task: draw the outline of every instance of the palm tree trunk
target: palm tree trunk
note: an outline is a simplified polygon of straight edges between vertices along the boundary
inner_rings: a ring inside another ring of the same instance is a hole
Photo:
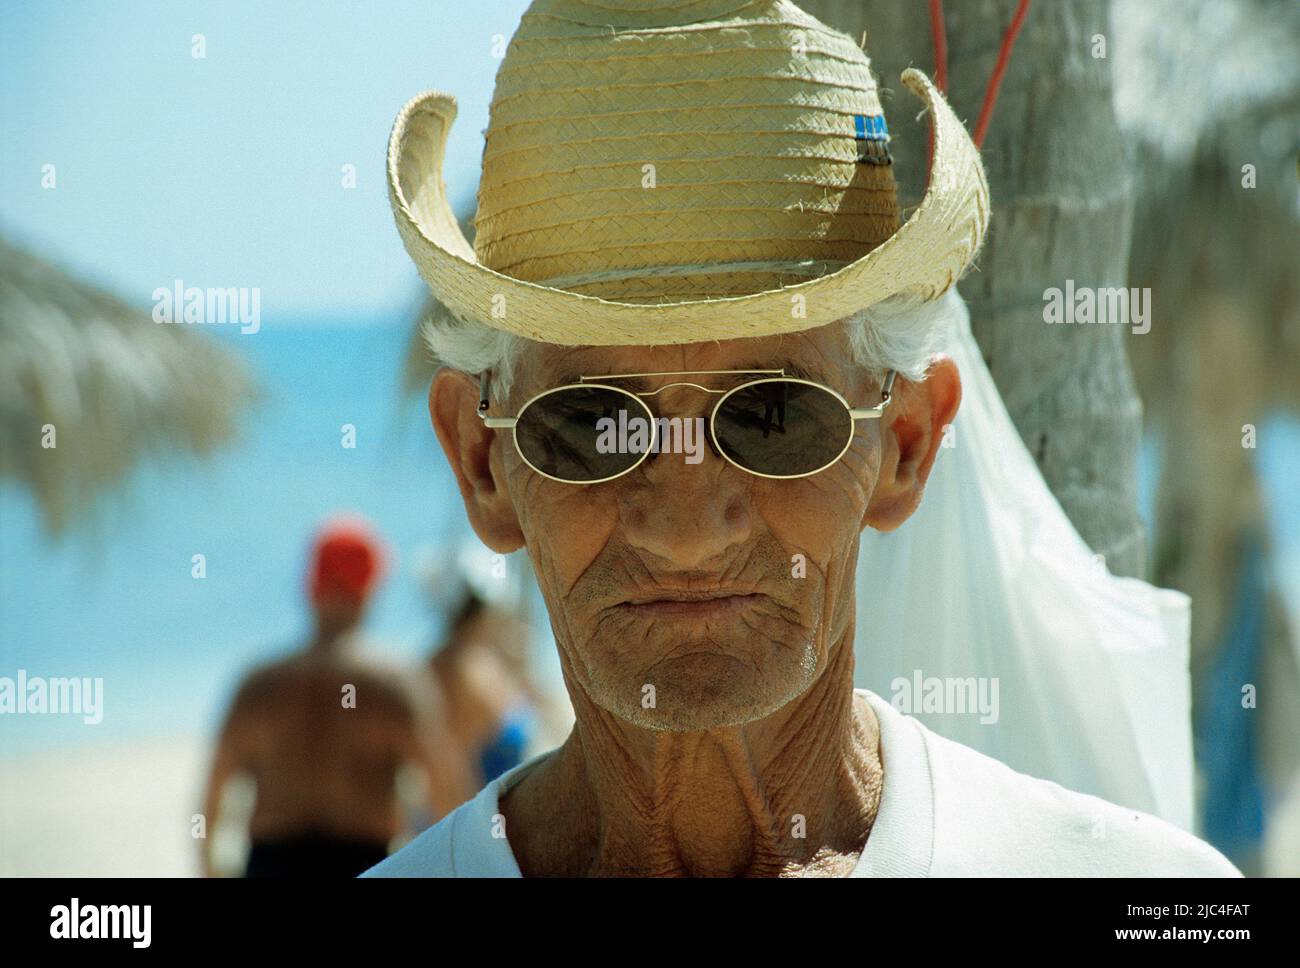
[[[1036,0],[1020,33],[983,148],[994,217],[978,267],[960,287],[971,311],[973,331],[1014,422],[1052,490],[1080,534],[1115,574],[1141,576],[1146,570],[1145,534],[1137,512],[1136,471],[1142,414],[1129,366],[1125,341],[1140,337],[1120,325],[1049,325],[1043,320],[1044,291],[1073,280],[1076,287],[1118,287],[1125,284],[1133,209],[1133,188],[1112,106],[1110,60],[1093,57],[1093,35],[1109,36],[1109,5],[1103,0]],[[927,148],[924,126],[910,124],[915,101],[890,95],[903,68],[913,65],[933,74],[934,54],[927,5],[919,0],[801,0],[800,6],[824,22],[866,42],[890,117],[901,203],[914,205],[923,190]],[[948,94],[956,113],[973,129],[1016,0],[950,0],[945,9],[948,44]]]

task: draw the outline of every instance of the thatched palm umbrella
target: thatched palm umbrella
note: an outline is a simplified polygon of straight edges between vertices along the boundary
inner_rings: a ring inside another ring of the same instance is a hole
[[[58,535],[94,507],[96,497],[123,480],[142,458],[179,452],[206,454],[234,437],[236,415],[249,401],[252,382],[240,363],[211,340],[176,325],[157,325],[147,309],[135,307],[0,239],[0,478],[17,480],[33,490],[48,532]]]

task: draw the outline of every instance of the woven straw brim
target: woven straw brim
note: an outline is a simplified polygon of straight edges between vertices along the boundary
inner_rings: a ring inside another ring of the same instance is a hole
[[[949,106],[922,71],[908,69],[901,81],[928,106],[935,149],[926,194],[911,218],[891,236],[849,264],[817,278],[761,292],[726,297],[645,303],[620,302],[516,278],[480,264],[451,211],[442,174],[448,130],[457,113],[454,97],[432,91],[415,97],[398,115],[388,147],[389,194],[399,232],[409,254],[434,296],[457,318],[476,321],[538,341],[569,345],[661,345],[773,335],[819,327],[898,294],[933,300],[951,287],[969,266],[983,241],[989,217],[988,188],[977,149]]]

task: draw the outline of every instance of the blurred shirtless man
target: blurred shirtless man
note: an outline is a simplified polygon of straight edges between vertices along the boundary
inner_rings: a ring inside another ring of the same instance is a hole
[[[256,801],[250,824],[251,847],[245,876],[353,876],[387,856],[389,844],[405,828],[395,782],[401,765],[414,763],[427,780],[430,808],[439,818],[474,793],[470,766],[439,721],[435,687],[427,673],[387,666],[364,654],[357,631],[381,567],[381,550],[367,528],[356,522],[340,521],[328,525],[317,539],[310,575],[310,595],[316,621],[315,636],[303,651],[251,671],[239,689],[219,738],[205,803],[208,831],[215,831],[223,786],[235,773],[250,773],[256,782]],[[202,841],[204,873],[213,874],[208,838]]]

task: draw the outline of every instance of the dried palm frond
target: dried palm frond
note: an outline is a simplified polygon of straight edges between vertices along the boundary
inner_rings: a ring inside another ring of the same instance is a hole
[[[48,532],[58,534],[92,510],[97,496],[119,484],[143,458],[179,453],[206,454],[235,437],[236,416],[249,402],[253,384],[241,363],[214,341],[181,326],[156,324],[147,309],[136,307],[0,239],[0,478],[15,479],[32,489]]]

